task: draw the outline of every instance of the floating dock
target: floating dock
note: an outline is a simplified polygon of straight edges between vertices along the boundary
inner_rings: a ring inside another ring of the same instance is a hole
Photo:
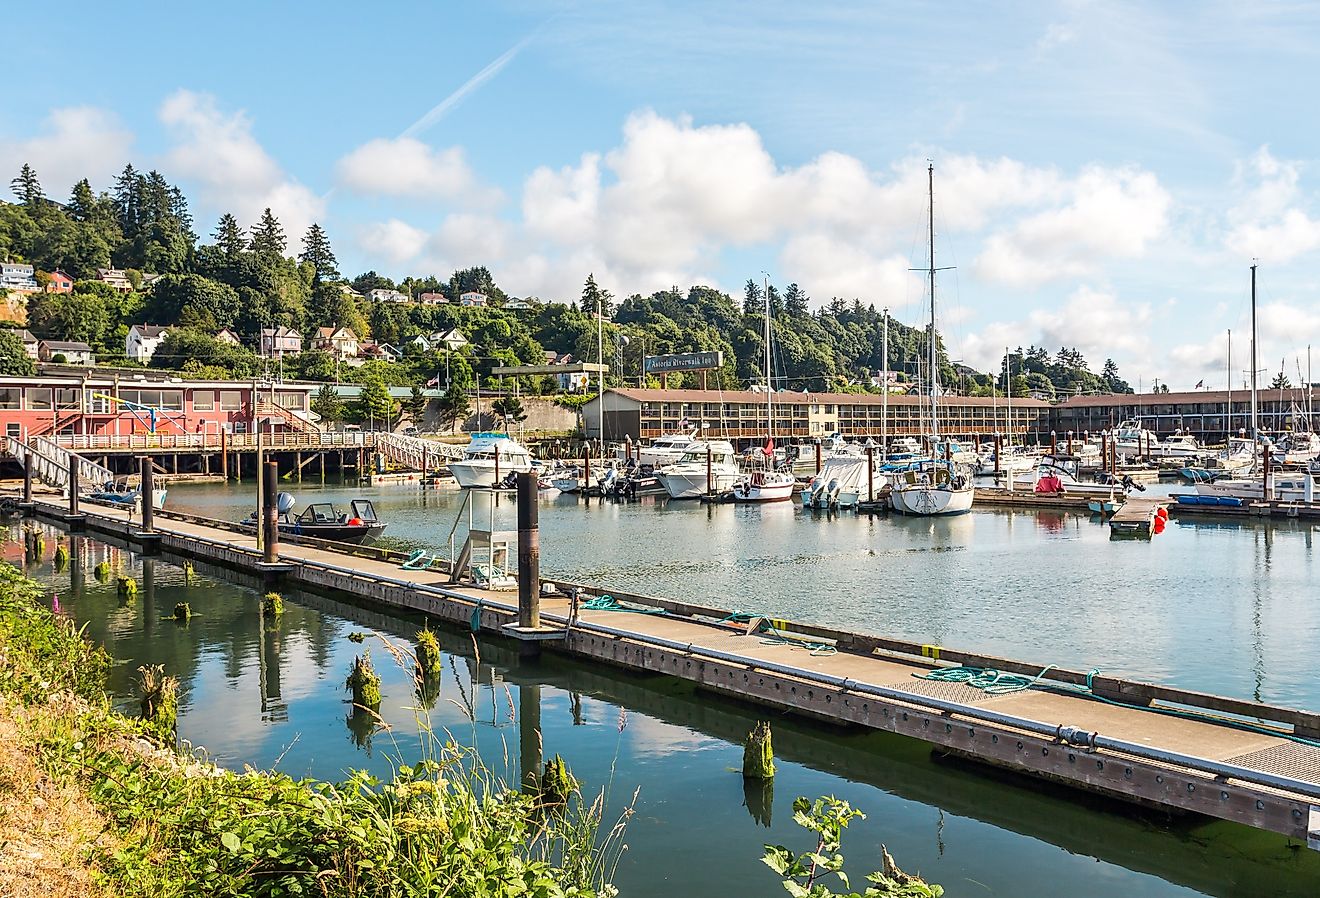
[[[813,718],[896,733],[926,742],[939,751],[1172,812],[1198,813],[1278,833],[1320,851],[1320,717],[1317,713],[892,639],[743,614],[674,600],[609,591],[546,577],[557,595],[541,597],[535,647],[630,670],[669,675],[739,699]],[[277,582],[422,615],[497,636],[521,639],[519,595],[454,581],[442,560],[422,570],[403,569],[404,553],[304,539],[279,543],[276,561],[264,561],[252,534],[238,533],[232,524],[159,511],[152,532],[146,532],[122,510],[84,504],[78,526],[142,548],[205,561]],[[69,526],[66,504],[48,497],[36,497],[30,515]],[[978,669],[981,684],[1002,674],[1014,677],[1003,689],[961,680]],[[530,540],[522,555],[539,557],[539,543]]]

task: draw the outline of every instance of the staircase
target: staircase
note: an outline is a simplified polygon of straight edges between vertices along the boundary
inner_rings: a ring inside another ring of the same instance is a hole
[[[458,446],[386,432],[375,434],[376,449],[381,455],[397,464],[412,470],[432,470],[440,459],[451,460],[461,459],[464,449]]]
[[[104,484],[115,480],[115,475],[110,470],[60,446],[44,436],[35,436],[26,444],[15,437],[6,437],[6,447],[9,454],[22,461],[25,467],[31,467],[34,479],[66,492],[69,485],[69,468],[71,460],[77,459],[80,492],[93,492],[102,489]]]
[[[273,417],[283,422],[296,431],[306,433],[320,433],[321,429],[318,425],[279,405],[264,398],[258,398],[256,402],[256,411],[258,418],[267,417]]]

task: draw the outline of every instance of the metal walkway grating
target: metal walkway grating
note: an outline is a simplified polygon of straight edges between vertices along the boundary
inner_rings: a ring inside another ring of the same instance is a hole
[[[1230,758],[1226,762],[1268,773],[1284,776],[1312,783],[1320,784],[1320,748],[1293,742],[1284,742],[1276,745]]]
[[[983,690],[972,687],[962,683],[921,679],[913,677],[898,682],[882,684],[887,688],[898,690],[921,696],[970,705],[978,705],[1009,696],[988,694]]]

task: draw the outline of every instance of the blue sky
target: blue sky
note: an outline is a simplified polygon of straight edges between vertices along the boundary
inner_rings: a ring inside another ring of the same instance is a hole
[[[1283,358],[1293,379],[1311,341],[1320,346],[1320,310],[1315,301],[1320,232],[1312,95],[1320,49],[1320,6],[1280,3],[698,3],[509,0],[479,4],[226,3],[221,12],[195,4],[25,4],[9,12],[8,71],[26,73],[0,99],[0,168],[33,163],[49,193],[62,197],[81,175],[101,189],[127,160],[185,186],[203,233],[227,210],[250,222],[268,204],[295,235],[314,219],[327,227],[345,273],[430,274],[483,263],[511,295],[572,299],[589,271],[618,295],[707,282],[737,293],[747,277],[799,282],[817,304],[837,295],[891,307],[902,321],[920,320],[921,284],[906,269],[924,264],[925,160],[936,164],[938,263],[958,266],[941,280],[941,326],[955,355],[988,369],[1005,345],[1078,346],[1096,367],[1110,355],[1133,382],[1223,386],[1225,330],[1233,329],[1235,380],[1247,369],[1249,263],[1260,260],[1261,366],[1277,372]]]

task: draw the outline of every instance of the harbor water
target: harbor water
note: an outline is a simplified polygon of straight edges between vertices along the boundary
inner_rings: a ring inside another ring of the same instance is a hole
[[[1272,834],[1199,819],[1170,820],[1033,781],[934,758],[923,744],[881,734],[829,728],[773,715],[779,769],[771,790],[743,787],[740,743],[759,711],[662,677],[642,677],[551,657],[523,665],[509,646],[441,630],[445,672],[439,696],[421,696],[378,638],[409,645],[421,621],[359,608],[321,596],[287,592],[284,619],[270,626],[259,615],[260,590],[223,571],[202,569],[190,580],[169,557],[148,561],[94,539],[72,538],[74,565],[57,574],[48,560],[28,570],[51,590],[51,600],[119,658],[110,684],[126,705],[138,664],[161,663],[183,683],[179,735],[228,766],[255,765],[333,780],[359,766],[381,772],[416,755],[427,728],[479,746],[487,763],[515,779],[539,754],[563,754],[588,791],[607,790],[612,814],[637,799],[617,884],[635,896],[783,894],[774,876],[759,860],[766,841],[807,851],[807,834],[791,822],[792,799],[835,793],[869,815],[849,830],[843,848],[856,875],[879,867],[879,845],[953,895],[1314,895],[1320,892],[1320,856]],[[562,496],[541,501],[542,571],[621,590],[668,596],[846,628],[1308,708],[1320,708],[1320,688],[1311,669],[1320,626],[1311,526],[1304,523],[1194,523],[1175,521],[1153,540],[1110,542],[1108,528],[1082,513],[981,511],[945,520],[827,515],[786,503],[757,507],[647,501],[620,504]],[[392,544],[445,551],[463,499],[459,492],[407,484],[370,490],[302,484],[298,504],[372,496]],[[384,731],[364,728],[350,715],[343,683],[353,656],[370,646],[384,682]],[[173,486],[169,508],[219,518],[240,518],[252,508],[252,485]],[[100,559],[124,567],[143,585],[137,602],[125,604],[91,573]],[[500,529],[514,529],[515,503],[506,497],[482,513]],[[544,736],[532,745],[518,721],[537,714]],[[195,615],[186,625],[166,619],[178,601],[188,601]],[[23,563],[14,527],[4,550],[9,561]]]

